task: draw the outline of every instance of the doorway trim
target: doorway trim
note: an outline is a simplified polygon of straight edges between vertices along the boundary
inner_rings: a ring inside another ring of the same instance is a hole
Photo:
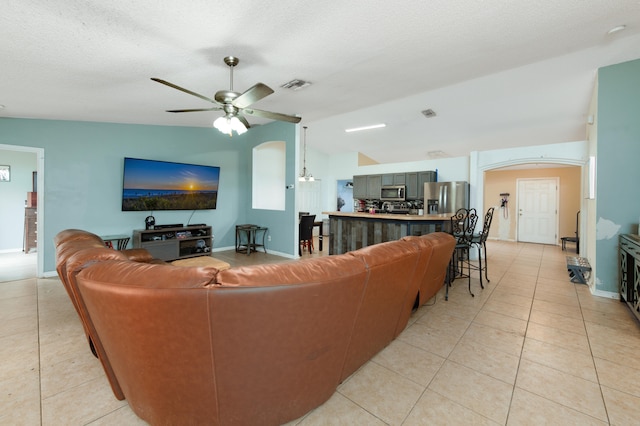
[[[44,193],[45,189],[44,180],[44,148],[33,147],[17,145],[10,145],[0,144],[0,149],[11,151],[30,152],[36,154],[37,189],[37,212],[36,216],[37,224],[36,228],[38,237],[36,242],[37,260],[37,265],[36,276],[40,278],[44,277],[44,255],[43,251],[44,247],[43,240],[45,225],[44,216],[45,218]]]
[[[547,157],[543,155],[533,157],[529,155],[521,158],[517,158],[517,151],[513,157],[506,160],[490,162],[484,164],[480,164],[480,157],[490,157],[495,151],[474,151],[470,153],[470,167],[469,174],[471,187],[470,198],[470,205],[475,205],[478,211],[484,211],[484,172],[509,166],[532,164],[551,164],[577,166],[581,167],[581,173],[583,177],[581,187],[582,194],[584,190],[585,181],[584,177],[588,171],[589,158],[587,148],[586,141],[561,144],[549,145],[555,147],[560,147],[560,145],[570,145],[573,148],[567,157]],[[533,147],[528,147],[527,150],[537,149],[542,154],[547,152],[547,145]],[[580,235],[586,235],[584,227],[587,222],[587,217],[580,225]],[[581,211],[587,211],[585,200],[583,197],[581,204]],[[509,152],[509,155],[505,152],[502,157],[509,157],[515,152]],[[581,238],[581,246],[586,243],[586,239]],[[580,250],[586,252],[586,247],[581,247]],[[565,146],[562,146],[559,151],[564,151]]]

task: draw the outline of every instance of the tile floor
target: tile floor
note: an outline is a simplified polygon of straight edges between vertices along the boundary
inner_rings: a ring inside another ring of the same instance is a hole
[[[489,425],[594,424],[630,425],[640,423],[640,325],[620,301],[591,296],[586,286],[569,282],[563,253],[559,247],[489,241],[490,284],[482,291],[476,279],[472,284],[476,297],[469,296],[465,280],[456,281],[446,302],[442,292],[413,314],[406,330],[392,343],[348,379],[326,403],[289,425],[349,424],[354,425],[452,425],[485,424]],[[0,425],[127,425],[146,424],[135,416],[125,401],[115,400],[97,360],[90,354],[80,322],[58,279],[13,278],[6,263],[0,261],[0,309]],[[215,255],[233,264],[282,261],[280,257],[255,253],[249,256],[219,251]]]

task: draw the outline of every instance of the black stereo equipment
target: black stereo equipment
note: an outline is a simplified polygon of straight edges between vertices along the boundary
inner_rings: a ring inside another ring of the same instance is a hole
[[[183,224],[167,224],[165,225],[156,225],[155,224],[154,229],[160,229],[175,228],[179,228],[183,227]]]

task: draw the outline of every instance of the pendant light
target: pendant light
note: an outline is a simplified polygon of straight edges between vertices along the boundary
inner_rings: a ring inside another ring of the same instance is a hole
[[[306,167],[306,134],[307,126],[303,126],[304,132],[304,142],[303,163],[303,168],[302,172],[299,177],[299,181],[313,181],[315,180],[311,173],[308,173]]]

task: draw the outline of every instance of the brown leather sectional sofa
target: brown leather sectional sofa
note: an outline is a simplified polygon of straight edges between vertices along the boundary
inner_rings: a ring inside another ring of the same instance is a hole
[[[58,273],[81,319],[88,338],[107,374],[116,398],[126,400],[137,415],[152,424],[277,425],[296,419],[329,399],[339,384],[388,344],[406,327],[412,310],[432,297],[442,286],[455,241],[449,234],[437,233],[379,244],[344,254],[283,263],[231,268],[223,271],[210,267],[179,267],[155,261],[145,250],[118,251],[106,248],[100,237],[82,230],[65,230],[55,237]]]

